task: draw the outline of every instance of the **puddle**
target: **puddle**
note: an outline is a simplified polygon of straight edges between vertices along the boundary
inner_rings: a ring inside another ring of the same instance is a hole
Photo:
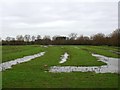
[[[49,46],[42,46],[46,48]]]
[[[41,47],[47,48],[49,47],[45,45],[41,45]]]
[[[0,71],[4,71],[4,70],[12,68],[12,66],[20,63],[27,62],[35,58],[43,56],[45,53],[46,52],[40,52],[40,53],[28,56],[26,56],[22,58],[20,58],[6,62],[0,64]]]
[[[65,52],[63,56],[62,54],[60,58],[62,60],[58,63],[63,63],[67,61],[69,55],[67,55],[69,54]]]
[[[98,66],[55,66],[51,67],[49,72],[89,72],[104,73],[120,73],[120,71],[118,69],[118,60],[120,59],[116,58],[111,58],[101,55],[96,54],[92,54],[92,56],[94,56],[98,58],[98,61],[101,61],[107,64],[108,65]]]

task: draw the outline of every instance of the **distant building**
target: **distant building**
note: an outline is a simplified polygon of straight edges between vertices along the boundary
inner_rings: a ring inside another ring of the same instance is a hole
[[[68,40],[68,37],[62,36],[58,36],[53,38],[55,39],[53,40]]]

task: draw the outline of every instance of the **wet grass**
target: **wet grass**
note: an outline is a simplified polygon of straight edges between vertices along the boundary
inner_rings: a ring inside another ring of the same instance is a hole
[[[35,54],[40,52],[44,50],[44,48],[40,46],[36,45],[30,45],[26,46],[3,46],[2,49],[2,62],[4,62],[15,59],[24,57],[25,56]]]
[[[110,51],[110,50],[115,51],[116,50],[117,52],[118,48],[119,47],[115,47],[101,46],[79,46],[79,48],[90,52],[93,53],[99,54],[102,55],[109,57],[118,58],[119,56],[119,55],[115,53]]]
[[[82,73],[78,72],[70,73],[53,73],[45,72],[39,69],[40,70],[35,70],[32,72],[26,69],[23,69],[23,70],[18,67],[17,68],[13,70],[15,71],[8,71],[5,73],[3,73],[3,88],[117,88],[118,86],[118,75],[116,74],[98,74],[87,72],[89,73]],[[18,71],[17,69],[19,69],[19,72]]]
[[[110,46],[91,46],[93,47],[101,49],[108,50],[109,51],[110,50],[118,52],[120,52],[120,47]]]
[[[101,65],[105,63],[98,62],[96,58],[91,56],[92,55],[88,52],[90,51],[83,50],[84,46],[50,46],[52,47],[44,48],[38,48],[39,52],[43,50],[43,51],[45,50],[46,52],[44,56],[37,58],[28,62],[19,64],[13,67],[12,69],[8,70],[2,72],[3,77],[2,80],[2,84],[3,88],[117,88],[118,86],[118,74],[113,74],[109,73],[103,74],[97,74],[93,72],[89,72],[85,73],[79,72],[61,73],[52,73],[48,72],[50,66],[54,66],[59,65],[60,57],[62,55],[67,51],[70,55],[70,56],[67,62],[64,64],[62,65],[89,65]],[[34,46],[27,46],[31,48],[28,49],[33,49]],[[37,46],[35,47],[40,47],[38,46]],[[88,48],[87,46],[86,48]],[[26,50],[28,50],[27,48]],[[11,49],[10,51],[12,51]],[[18,53],[20,53],[19,51]],[[76,47],[78,48],[75,48]]]
[[[95,57],[91,55],[92,54],[87,51],[80,49],[76,46],[71,46],[67,47],[69,46],[64,46],[64,50],[69,53],[69,59],[67,60],[68,61],[60,65],[67,66],[69,65],[74,66],[97,66],[106,65],[106,63],[104,63],[96,60],[99,60]]]

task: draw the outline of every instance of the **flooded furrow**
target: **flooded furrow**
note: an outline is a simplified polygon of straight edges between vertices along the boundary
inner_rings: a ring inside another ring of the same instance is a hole
[[[62,54],[60,58],[62,60],[58,63],[63,63],[67,61],[69,55],[66,51],[63,56]]]
[[[40,57],[44,55],[46,53],[44,52],[40,52],[40,53],[28,56],[26,56],[22,58],[20,58],[6,62],[0,64],[0,71],[4,71],[4,70],[12,68],[13,65],[19,64],[25,62],[27,62],[38,57]]]
[[[116,58],[111,58],[101,55],[95,54],[93,54],[91,55],[98,58],[98,61],[101,61],[107,64],[108,65],[96,66],[54,66],[50,68],[49,72],[88,72],[103,73],[120,73],[120,71],[118,69],[118,60],[120,59]]]

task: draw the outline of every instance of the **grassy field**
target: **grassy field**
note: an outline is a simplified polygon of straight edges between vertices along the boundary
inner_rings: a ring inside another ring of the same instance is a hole
[[[19,64],[13,67],[12,69],[8,70],[2,72],[3,77],[2,80],[3,85],[2,83],[3,88],[117,88],[118,86],[118,74],[113,74],[109,73],[103,74],[97,74],[93,72],[82,73],[82,72],[61,73],[54,73],[46,72],[49,68],[51,66],[63,66],[67,65],[82,66],[99,66],[104,65],[106,64],[102,62],[98,62],[96,58],[91,55],[91,52],[100,54],[111,57],[118,57],[118,55],[112,52],[109,52],[109,50],[116,50],[117,52],[117,47],[97,46],[50,46],[46,48],[39,46],[3,46],[2,51],[3,49],[3,59],[2,57],[3,62],[15,59],[23,56],[28,55],[34,54],[42,51],[46,51],[45,55],[41,57],[35,59],[25,63]],[[68,52],[70,56],[67,62],[63,63],[64,64],[59,64],[60,58],[60,56],[64,54],[66,52]],[[44,65],[48,65],[48,67],[44,67]]]
[[[120,48],[116,47],[102,46],[80,46],[81,49],[92,52],[93,53],[95,53],[100,54],[105,56],[110,57],[118,58],[120,56],[117,54],[113,52],[119,52],[118,51],[120,50],[118,49]],[[110,51],[114,51],[112,52]]]
[[[2,62],[8,61],[11,60],[18,58],[21,58],[25,56],[30,55],[41,52],[42,50],[43,52],[43,48],[39,47],[41,46],[33,45],[34,46],[30,45],[32,46],[29,45],[27,46],[3,46],[2,49]]]

